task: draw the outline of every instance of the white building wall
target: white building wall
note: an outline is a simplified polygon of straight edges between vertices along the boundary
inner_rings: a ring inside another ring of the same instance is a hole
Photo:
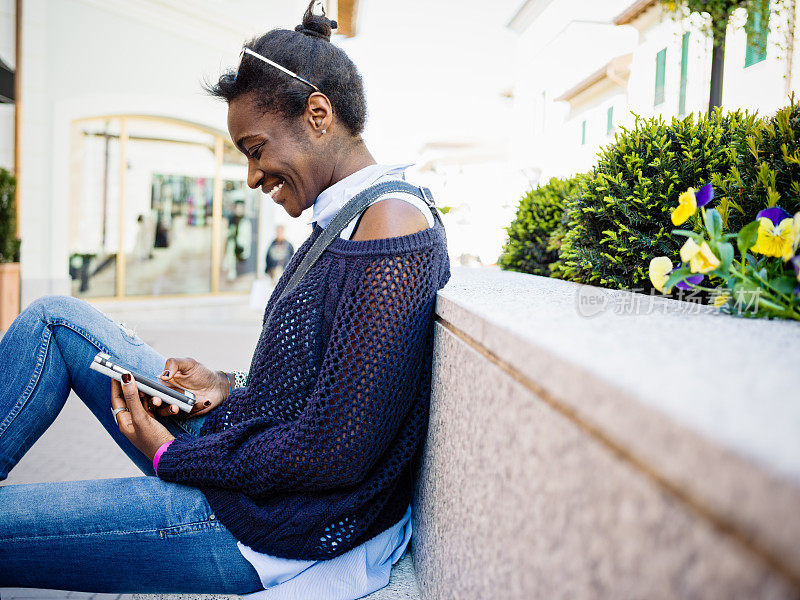
[[[604,135],[605,112],[610,104],[614,105],[616,127],[633,125],[635,114],[644,117],[659,115],[668,120],[679,114],[681,50],[683,33],[690,32],[686,101],[686,113],[706,113],[708,108],[712,47],[711,37],[703,32],[701,19],[695,16],[683,21],[674,19],[657,5],[643,13],[630,25],[605,27],[587,22],[596,19],[611,21],[633,2],[584,3],[580,0],[554,0],[519,36],[517,48],[517,75],[514,92],[516,114],[534,116],[526,127],[520,127],[514,142],[514,157],[519,169],[539,175],[543,183],[553,176],[566,176],[589,169],[596,161],[598,151],[614,138]],[[800,39],[790,48],[786,41],[786,18],[772,12],[766,60],[745,69],[746,34],[743,28],[748,14],[741,8],[732,18],[727,37],[723,95],[723,105],[726,110],[745,109],[769,115],[788,103],[788,92],[796,88],[800,75]],[[554,102],[554,98],[576,85],[614,57],[631,51],[633,56],[627,88],[614,91],[605,80],[568,103]],[[665,101],[654,106],[656,54],[666,47]],[[581,124],[587,119],[587,143],[581,145]],[[543,128],[538,125],[542,113],[546,114]]]
[[[636,42],[635,32],[615,27],[609,21],[627,5],[628,0],[610,0],[602,2],[591,0],[552,0],[548,3],[541,0],[541,13],[519,33],[515,63],[517,75],[514,86],[514,105],[518,126],[513,145],[513,155],[516,168],[526,173],[532,184],[557,176],[567,175],[580,168],[573,165],[586,163],[585,152],[590,158],[594,152],[581,147],[580,131],[575,131],[574,114],[567,103],[554,101],[559,95],[596,71],[615,57],[631,51]]]
[[[683,33],[689,32],[689,56],[687,78],[686,113],[707,111],[710,76],[710,41],[706,35],[689,23],[683,24],[663,15],[659,7],[647,12],[632,25],[621,26],[636,31],[640,42],[635,49],[628,89],[629,103],[628,112],[644,116],[660,115],[668,119],[679,114],[680,78]],[[666,49],[665,98],[662,104],[655,106],[656,56],[662,49]]]
[[[627,110],[627,96],[625,90],[606,79],[604,82],[576,98],[577,108],[570,111],[569,117],[564,126],[565,135],[564,166],[569,165],[569,169],[565,168],[553,171],[554,176],[567,176],[577,172],[586,172],[594,165],[599,149],[613,141],[615,134],[621,125],[630,125],[631,117]],[[608,132],[608,109],[613,107],[612,120],[612,132]],[[583,143],[583,125],[586,121],[586,139]]]
[[[745,68],[745,60],[747,37],[744,27],[747,16],[746,10],[739,9],[733,17],[729,26],[726,47],[725,74],[723,93],[723,105],[728,109],[742,108],[752,110],[757,110],[762,114],[773,113],[788,103],[788,95],[794,86],[789,68],[788,55],[790,51],[785,45],[785,29],[787,25],[786,18],[772,11],[770,22],[770,35],[768,39],[766,60]]]

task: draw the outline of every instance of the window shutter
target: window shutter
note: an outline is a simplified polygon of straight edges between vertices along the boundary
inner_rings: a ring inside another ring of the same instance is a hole
[[[687,32],[683,34],[682,43],[680,77],[679,106],[679,116],[684,116],[686,113],[686,96],[688,80],[688,60],[690,33]]]
[[[663,48],[656,56],[656,72],[655,83],[654,106],[658,106],[664,102],[665,98],[665,85],[666,63],[666,55],[667,49]]]
[[[767,53],[767,45],[770,8],[768,2],[764,11],[762,11],[760,6],[753,6],[748,9],[748,30],[745,60],[745,68],[749,67],[765,60]]]

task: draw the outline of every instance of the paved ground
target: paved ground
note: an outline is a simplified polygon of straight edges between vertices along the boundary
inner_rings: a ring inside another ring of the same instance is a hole
[[[210,367],[226,370],[247,368],[260,332],[262,312],[250,309],[246,297],[215,297],[190,301],[182,300],[144,301],[98,305],[104,312],[134,328],[143,340],[166,356],[191,356]],[[77,396],[72,394],[54,423],[36,443],[10,474],[4,485],[12,484],[136,476],[142,474],[114,443]],[[46,590],[0,588],[1,600],[51,599],[55,600],[66,599],[131,600],[130,595],[77,593]]]

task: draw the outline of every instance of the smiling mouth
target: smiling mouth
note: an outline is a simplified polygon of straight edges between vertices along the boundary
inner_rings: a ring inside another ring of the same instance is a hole
[[[265,194],[271,196],[274,201],[278,202],[278,196],[284,185],[285,181],[279,178],[278,177],[278,181],[270,187],[265,186],[261,187]]]

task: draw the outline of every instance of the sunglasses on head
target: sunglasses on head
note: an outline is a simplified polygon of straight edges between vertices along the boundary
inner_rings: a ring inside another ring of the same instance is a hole
[[[295,73],[273,61],[255,52],[248,47],[244,47],[240,53],[239,62],[234,80],[237,78],[245,55],[250,55],[278,69],[286,74],[311,87],[316,91],[321,93],[320,89],[312,83]]]

